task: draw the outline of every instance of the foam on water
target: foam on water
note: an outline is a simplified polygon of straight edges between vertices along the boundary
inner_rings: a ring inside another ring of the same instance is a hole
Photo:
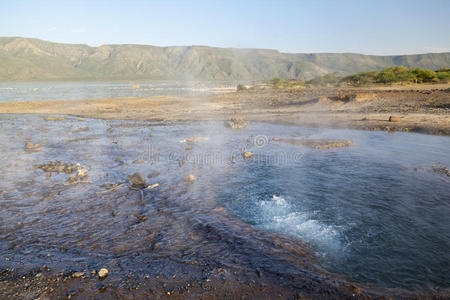
[[[299,211],[297,207],[292,206],[282,197],[273,194],[272,199],[259,202],[261,218],[261,227],[267,230],[274,231],[299,238],[309,243],[317,249],[316,254],[324,258],[331,255],[333,256],[340,255],[344,250],[339,238],[339,231],[333,226],[324,224],[314,218],[314,212],[308,211]]]

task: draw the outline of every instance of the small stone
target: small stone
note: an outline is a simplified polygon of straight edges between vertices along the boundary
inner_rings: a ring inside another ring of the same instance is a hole
[[[98,273],[100,279],[106,278],[107,277],[109,272],[108,271],[106,268],[101,268]]]
[[[197,179],[196,178],[193,174],[191,174],[184,176],[183,179],[184,182],[193,182]]]
[[[72,274],[72,277],[76,278],[80,278],[80,277],[84,276],[84,272],[76,272]]]
[[[135,173],[132,175],[128,176],[128,180],[131,182],[133,187],[143,189],[141,188],[146,188],[147,186],[145,178],[141,173]]]
[[[243,157],[246,159],[249,159],[253,157],[254,155],[252,152],[248,151],[247,151],[243,153]]]
[[[158,185],[160,184],[156,183],[148,186],[147,185],[147,189],[154,189],[160,186]]]
[[[29,151],[34,150],[40,149],[39,148],[43,145],[39,144],[34,144],[30,142],[26,142],[25,145],[25,149]]]
[[[246,128],[248,124],[247,123],[246,121],[241,118],[234,117],[227,121],[225,125],[230,128],[235,129],[239,129]]]
[[[148,219],[147,216],[141,215],[142,216],[137,216],[137,219],[140,221],[144,221]]]
[[[394,116],[390,116],[389,118],[389,122],[397,122],[400,120],[398,118]]]
[[[357,286],[353,286],[353,290],[352,291],[354,295],[358,295],[362,292],[361,291]]]

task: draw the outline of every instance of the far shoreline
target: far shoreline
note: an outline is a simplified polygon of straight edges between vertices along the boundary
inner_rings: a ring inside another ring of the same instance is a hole
[[[423,85],[417,86],[331,88],[319,88],[295,90],[258,90],[199,95],[171,96],[158,96],[146,98],[131,97],[94,99],[34,101],[24,102],[0,102],[0,114],[47,114],[72,115],[78,117],[114,120],[165,121],[165,122],[227,120],[234,116],[239,116],[249,121],[266,122],[309,127],[369,130],[394,132],[399,131],[450,136],[450,84]]]

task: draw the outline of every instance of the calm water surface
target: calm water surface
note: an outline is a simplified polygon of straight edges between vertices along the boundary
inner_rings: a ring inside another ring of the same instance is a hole
[[[137,97],[170,96],[176,96],[198,94],[206,94],[210,93],[223,92],[220,88],[229,88],[234,86],[229,83],[211,82],[194,83],[174,82],[166,82],[160,81],[158,82],[115,83],[101,82],[32,82],[28,83],[4,82],[0,82],[0,102],[19,102],[32,101],[55,100],[70,100],[85,99],[108,98]]]

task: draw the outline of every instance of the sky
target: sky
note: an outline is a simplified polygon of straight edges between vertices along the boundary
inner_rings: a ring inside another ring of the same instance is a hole
[[[266,48],[295,53],[346,52],[381,55],[410,54],[434,52],[450,52],[450,0],[375,0],[314,0],[307,1],[229,0],[188,1],[100,0],[53,1],[43,0],[26,1],[20,0],[0,0],[0,36],[12,36],[31,37],[55,42],[85,44],[96,46],[104,44],[141,44],[161,46],[186,45],[204,45],[220,47],[255,48]]]

